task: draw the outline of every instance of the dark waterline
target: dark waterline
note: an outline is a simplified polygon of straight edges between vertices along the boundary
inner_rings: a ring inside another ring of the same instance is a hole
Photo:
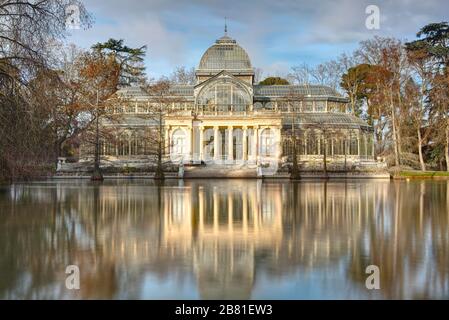
[[[0,299],[260,299],[384,299],[449,298],[449,181],[374,181],[303,182],[297,183],[248,180],[222,180],[168,181],[161,187],[150,181],[129,181],[119,180],[96,184],[86,181],[37,182],[0,187]],[[65,288],[67,265],[79,265],[81,277],[80,290],[72,291]],[[367,265],[377,265],[380,269],[380,290],[368,290],[365,286]]]

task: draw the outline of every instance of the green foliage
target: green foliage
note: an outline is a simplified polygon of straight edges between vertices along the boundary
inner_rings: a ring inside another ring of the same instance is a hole
[[[103,54],[114,58],[120,66],[121,71],[119,85],[130,85],[134,83],[142,83],[145,76],[145,68],[143,63],[147,48],[146,45],[138,48],[131,48],[125,45],[123,40],[110,39],[103,43],[98,43],[92,46],[92,49],[100,54]]]
[[[343,73],[341,83],[340,85],[353,100],[354,113],[360,117],[361,111],[361,107],[363,100],[368,98],[369,94],[373,89],[374,83],[371,81],[373,77],[371,76],[374,71],[375,67],[369,64],[360,64],[356,66],[351,68],[344,74]]]
[[[443,171],[424,171],[426,172],[418,171],[400,171],[398,175],[402,177],[408,177],[412,178],[415,177],[419,178],[426,177],[432,178],[430,177],[449,177],[449,172]]]
[[[438,23],[432,23],[425,26],[421,28],[417,34],[417,38],[423,38],[412,42],[406,43],[407,50],[412,51],[422,50],[426,51],[429,55],[436,59],[442,66],[448,66],[449,60],[449,26],[447,22],[442,22]]]
[[[287,80],[280,77],[267,77],[267,78],[259,83],[259,85],[288,85],[290,84]]]

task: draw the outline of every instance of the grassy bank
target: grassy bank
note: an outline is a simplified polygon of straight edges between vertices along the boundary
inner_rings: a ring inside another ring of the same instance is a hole
[[[431,179],[449,179],[449,172],[445,171],[424,171],[426,172],[418,171],[399,171],[401,172],[394,173],[392,174],[393,178],[400,179],[418,179],[422,178]]]

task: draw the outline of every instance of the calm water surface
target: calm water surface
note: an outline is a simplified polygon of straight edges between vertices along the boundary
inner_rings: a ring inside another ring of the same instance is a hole
[[[250,180],[198,180],[185,182],[168,181],[161,187],[150,181],[107,181],[101,185],[80,181],[39,182],[0,187],[0,299],[223,299],[372,299],[449,298],[449,181],[423,181],[401,182],[379,181],[317,182],[266,182]],[[72,291],[65,289],[66,265],[78,265],[81,273],[80,291]],[[365,268],[372,264],[380,266],[380,290],[367,290]]]

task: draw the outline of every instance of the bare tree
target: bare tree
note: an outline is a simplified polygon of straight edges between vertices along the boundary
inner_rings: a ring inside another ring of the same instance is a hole
[[[295,84],[300,84],[307,85],[311,84],[312,78],[313,69],[308,65],[304,62],[303,64],[291,67],[291,73],[289,74],[289,78],[293,79]]]
[[[80,78],[80,83],[83,99],[83,105],[90,121],[94,126],[93,134],[94,139],[87,138],[86,142],[93,143],[95,152],[94,169],[92,176],[92,180],[104,180],[100,168],[100,122],[101,117],[107,114],[108,108],[108,102],[115,92],[120,76],[120,65],[114,60],[98,52],[91,52],[86,54],[81,61]]]
[[[155,127],[151,131],[149,136],[151,148],[150,153],[157,158],[156,159],[155,179],[160,180],[165,180],[164,167],[164,157],[168,154],[170,146],[166,142],[165,130],[166,126],[165,121],[167,116],[177,111],[176,105],[178,105],[183,101],[178,97],[173,95],[170,91],[170,82],[166,81],[160,81],[156,83],[148,86],[145,88],[150,97],[149,108],[148,113],[145,117],[155,123]]]
[[[29,176],[53,159],[53,150],[51,121],[52,116],[43,98],[44,92],[40,91],[44,87],[49,88],[56,83],[57,75],[48,69],[52,65],[50,48],[55,39],[60,39],[66,37],[66,9],[68,5],[76,5],[80,13],[80,26],[89,26],[91,19],[80,1],[64,0],[60,1],[54,0],[29,1],[5,0],[0,2],[0,75],[0,176],[12,178]],[[51,98],[47,102],[53,105],[55,101],[56,95],[48,93]],[[40,80],[42,85],[38,85],[36,78]]]
[[[254,68],[254,83],[258,83],[264,79],[264,72],[262,68]]]
[[[196,82],[195,68],[191,67],[193,68],[188,69],[184,66],[180,66],[175,69],[170,76],[168,81],[173,84],[177,84],[194,85]]]
[[[340,85],[342,77],[349,69],[357,65],[358,61],[354,55],[343,54],[336,59],[324,62],[313,67],[306,64],[297,65],[291,68],[291,73],[289,73],[289,78],[293,79],[293,83],[305,85],[324,85],[330,87],[338,92],[342,92]]]
[[[325,180],[329,178],[328,174],[328,170],[327,163],[328,165],[327,154],[327,147],[330,140],[333,132],[333,128],[322,119],[318,118],[312,123],[307,124],[304,129],[308,130],[311,135],[317,138],[320,138],[321,142],[321,149],[323,152],[322,165],[323,163],[323,176]]]
[[[286,131],[287,135],[286,139],[288,139],[291,144],[292,148],[292,165],[290,175],[291,180],[297,180],[301,178],[299,165],[298,162],[298,156],[299,152],[298,148],[298,144],[301,143],[302,135],[301,136],[302,131],[299,125],[299,114],[302,101],[304,101],[304,96],[291,91],[283,98],[285,105],[288,108],[290,116],[290,128]]]

